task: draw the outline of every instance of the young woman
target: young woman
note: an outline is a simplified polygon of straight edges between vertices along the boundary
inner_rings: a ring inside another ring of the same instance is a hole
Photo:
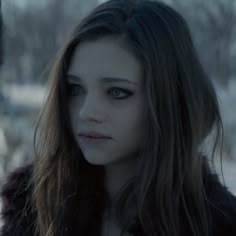
[[[50,75],[50,92],[38,126],[36,130],[36,160],[31,164],[12,173],[2,191],[3,208],[2,212],[3,218],[2,236],[66,236],[93,235],[178,236],[188,235],[201,236],[236,236],[236,197],[221,184],[217,176],[210,168],[207,157],[203,154],[202,146],[206,137],[215,129],[216,135],[215,145],[219,142],[222,131],[221,120],[216,95],[210,80],[204,72],[197,57],[186,22],[178,13],[163,3],[155,1],[111,0],[100,5],[87,16],[78,26],[56,60]]]

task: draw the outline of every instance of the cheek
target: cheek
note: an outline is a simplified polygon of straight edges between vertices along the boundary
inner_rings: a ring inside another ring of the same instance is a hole
[[[138,140],[144,136],[144,131],[145,133],[147,123],[146,114],[144,108],[145,107],[140,107],[142,108],[137,109],[134,111],[132,116],[130,116],[129,123],[130,123],[130,127],[132,127],[132,131],[136,137],[134,137]]]
[[[73,110],[71,106],[69,106],[69,118],[71,126],[73,133],[74,133],[77,127],[75,126],[77,126],[76,117],[76,111],[74,108]]]
[[[144,110],[141,106],[137,107],[134,106],[128,110],[127,111],[124,115],[124,112],[121,117],[120,123],[123,123],[120,125],[124,128],[122,129],[126,134],[127,132],[130,134],[132,133],[137,134],[137,132],[140,133],[139,131],[144,129],[145,127],[146,122]]]

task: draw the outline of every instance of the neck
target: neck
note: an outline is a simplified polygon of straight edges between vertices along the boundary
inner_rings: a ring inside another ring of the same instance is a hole
[[[131,158],[122,162],[116,163],[109,165],[105,166],[105,171],[106,175],[105,180],[105,186],[107,191],[109,195],[110,203],[110,208],[114,208],[116,204],[120,191],[135,175],[136,165],[137,159],[135,158]]]

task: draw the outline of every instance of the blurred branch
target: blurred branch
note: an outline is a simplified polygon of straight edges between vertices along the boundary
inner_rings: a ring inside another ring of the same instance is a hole
[[[233,0],[193,0],[186,1],[180,0],[172,0],[172,4],[178,11],[182,13],[187,20],[194,37],[193,37],[197,47],[200,56],[207,71],[212,77],[217,79],[222,84],[227,84],[227,82],[232,75],[236,73],[236,69],[233,62],[235,61],[235,51],[236,31],[235,27],[236,23],[236,2]]]
[[[88,1],[83,0],[79,1],[73,0],[69,2],[62,0],[50,0],[44,8],[27,8],[21,11],[12,5],[8,5],[8,15],[11,15],[11,19],[8,19],[7,31],[5,36],[6,46],[6,63],[9,67],[9,71],[11,71],[11,76],[17,78],[18,81],[36,81],[52,61],[57,51],[62,45],[65,39],[86,11],[98,2],[96,0]]]

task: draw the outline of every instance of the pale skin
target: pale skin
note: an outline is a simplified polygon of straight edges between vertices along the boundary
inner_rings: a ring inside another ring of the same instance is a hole
[[[71,98],[70,107],[71,122],[74,135],[77,142],[86,160],[93,165],[104,165],[106,173],[106,181],[105,185],[111,200],[111,205],[115,203],[116,196],[120,189],[135,175],[135,171],[139,154],[143,141],[143,135],[145,127],[145,108],[144,93],[141,85],[142,76],[140,63],[134,55],[123,47],[119,41],[115,41],[108,38],[104,38],[96,41],[82,43],[76,49],[67,76],[73,95]],[[104,143],[96,144],[89,144],[81,141],[77,133],[84,130],[94,130],[110,136],[112,138]],[[103,78],[114,78],[107,80]]]

